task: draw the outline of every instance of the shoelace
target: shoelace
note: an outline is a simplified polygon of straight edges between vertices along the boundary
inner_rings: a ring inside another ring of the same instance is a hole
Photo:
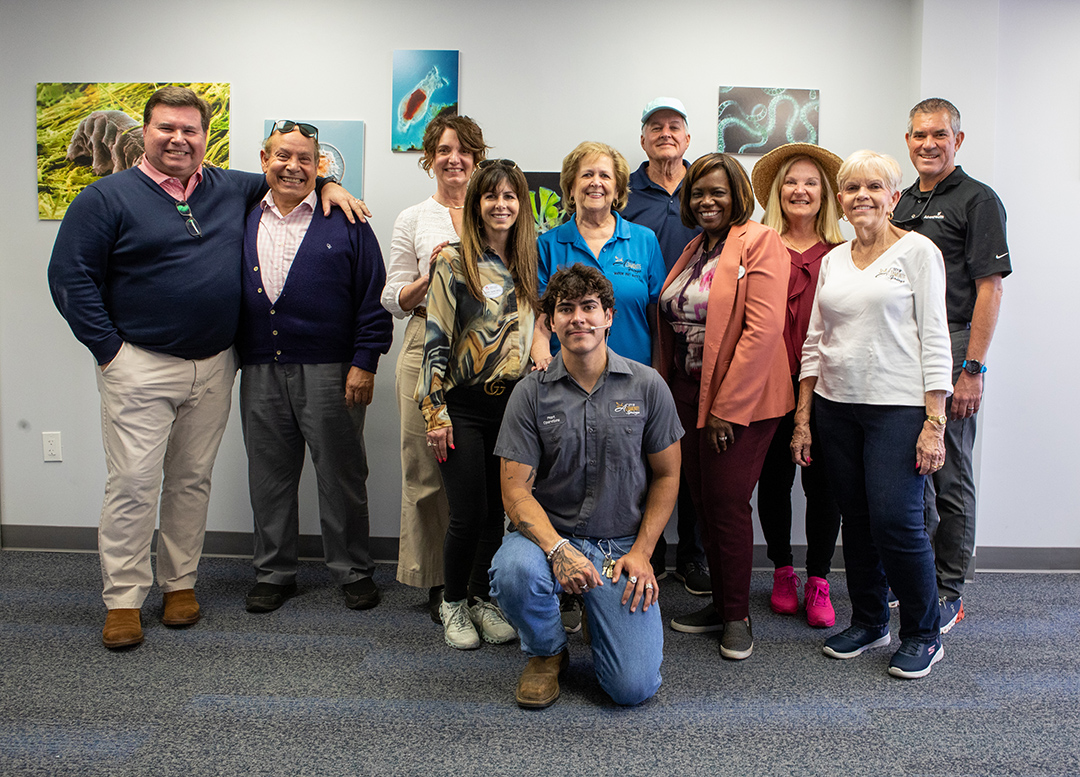
[[[467,607],[463,604],[453,608],[453,611],[451,617],[451,625],[459,628],[472,627],[472,622],[468,614]]]
[[[808,604],[814,606],[822,606],[829,600],[827,589],[821,586],[811,586],[807,585],[808,595]]]
[[[912,640],[904,640],[896,653],[912,656],[917,656],[919,653],[922,645]]]

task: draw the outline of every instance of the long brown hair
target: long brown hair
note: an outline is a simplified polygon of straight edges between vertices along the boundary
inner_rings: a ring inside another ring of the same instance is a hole
[[[518,215],[510,231],[507,243],[507,265],[514,283],[519,305],[524,301],[535,313],[538,309],[538,252],[534,221],[531,215],[528,186],[524,175],[515,164],[496,159],[482,168],[477,168],[470,180],[465,198],[461,236],[461,255],[463,271],[469,292],[478,300],[483,300],[478,265],[478,259],[487,246],[480,209],[482,195],[496,190],[501,183],[506,182],[515,193],[519,204]]]

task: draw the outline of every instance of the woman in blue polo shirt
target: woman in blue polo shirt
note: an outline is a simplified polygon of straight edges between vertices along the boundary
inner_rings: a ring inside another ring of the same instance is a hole
[[[656,236],[650,229],[624,220],[618,212],[625,207],[629,192],[629,167],[624,157],[611,146],[594,142],[585,142],[578,145],[563,161],[560,183],[571,220],[541,236],[539,243],[539,288],[541,295],[550,277],[559,269],[579,262],[598,269],[610,280],[614,288],[616,314],[612,324],[609,345],[618,354],[647,365],[652,364],[654,310],[665,276],[665,266]],[[541,316],[534,336],[532,358],[537,368],[545,369],[557,347],[545,318]]]

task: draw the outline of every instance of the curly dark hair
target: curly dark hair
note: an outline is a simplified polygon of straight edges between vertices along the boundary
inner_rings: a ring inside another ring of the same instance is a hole
[[[579,263],[559,269],[550,279],[540,303],[541,311],[548,316],[549,320],[553,317],[557,304],[563,300],[575,300],[591,294],[596,295],[605,311],[614,308],[615,299],[612,284],[598,269]]]

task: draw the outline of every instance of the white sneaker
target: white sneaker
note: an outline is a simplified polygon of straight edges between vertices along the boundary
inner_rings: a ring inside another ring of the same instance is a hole
[[[509,642],[517,638],[517,633],[507,621],[499,608],[490,602],[481,600],[469,608],[469,614],[472,621],[483,640],[492,644],[501,644]]]
[[[480,640],[470,616],[466,601],[448,602],[444,600],[440,606],[440,616],[444,629],[444,640],[451,647],[462,650],[477,649],[480,645]]]

